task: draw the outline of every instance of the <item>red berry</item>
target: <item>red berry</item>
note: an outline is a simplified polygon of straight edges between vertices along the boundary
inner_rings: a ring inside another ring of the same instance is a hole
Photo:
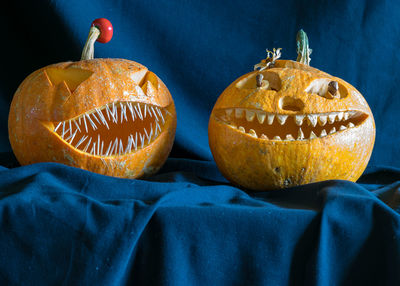
[[[113,35],[113,29],[112,25],[110,21],[104,18],[98,18],[93,21],[91,26],[95,26],[96,27],[100,30],[100,34],[97,40],[98,42],[102,43],[106,43],[110,41]]]

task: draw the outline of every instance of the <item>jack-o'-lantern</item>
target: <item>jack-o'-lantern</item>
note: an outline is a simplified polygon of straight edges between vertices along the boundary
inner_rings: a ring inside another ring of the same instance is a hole
[[[375,126],[373,116],[365,99],[353,86],[343,80],[309,66],[311,51],[308,47],[307,35],[301,30],[297,37],[297,47],[298,57],[297,62],[286,60],[279,60],[280,50],[268,51],[268,57],[255,67],[254,71],[240,77],[227,87],[218,99],[213,109],[209,123],[209,144],[216,163],[222,174],[233,183],[249,189],[259,191],[283,188],[325,180],[336,179],[355,181],[359,178],[366,167],[371,155],[375,138]]]
[[[94,41],[106,42],[110,40],[113,32],[110,21],[103,19],[96,19],[93,23],[80,61],[59,63],[44,67],[30,74],[17,89],[11,105],[9,117],[9,138],[14,152],[19,162],[23,165],[41,162],[56,162],[111,176],[134,178],[155,173],[165,161],[172,147],[176,126],[176,114],[173,100],[167,88],[161,80],[144,66],[131,60],[93,58]]]

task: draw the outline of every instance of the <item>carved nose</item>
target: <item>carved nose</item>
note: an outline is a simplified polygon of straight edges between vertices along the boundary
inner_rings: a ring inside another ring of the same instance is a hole
[[[303,110],[304,108],[304,104],[302,100],[300,99],[295,98],[288,96],[284,96],[286,97],[282,97],[279,102],[279,106],[282,110],[289,111],[293,111],[298,112]]]

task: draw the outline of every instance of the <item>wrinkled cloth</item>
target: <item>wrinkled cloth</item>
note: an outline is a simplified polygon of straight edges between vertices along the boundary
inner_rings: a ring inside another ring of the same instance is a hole
[[[356,183],[345,181],[329,181],[276,191],[254,193],[231,186],[219,174],[215,165],[209,162],[180,159],[170,159],[159,174],[146,180],[122,179],[104,176],[59,164],[45,163],[11,169],[3,168],[0,172],[0,239],[1,250],[0,263],[0,285],[114,285],[353,285],[400,285],[400,169],[380,168],[371,169]]]

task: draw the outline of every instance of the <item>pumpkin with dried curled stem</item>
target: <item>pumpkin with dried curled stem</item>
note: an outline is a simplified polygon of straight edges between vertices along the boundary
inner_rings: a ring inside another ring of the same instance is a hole
[[[24,80],[14,95],[9,114],[9,137],[14,152],[19,162],[23,165],[41,162],[57,162],[111,176],[134,178],[152,174],[158,170],[165,161],[172,147],[176,126],[176,114],[173,100],[167,88],[161,80],[144,66],[135,62],[123,59],[93,59],[93,46],[95,41],[108,42],[112,37],[112,26],[106,19],[97,19],[93,23],[80,61],[54,64],[35,71]]]
[[[366,167],[371,155],[375,138],[375,126],[373,116],[367,103],[361,94],[352,86],[343,80],[309,66],[311,51],[308,47],[308,40],[302,29],[298,34],[298,61],[279,60],[280,49],[268,52],[268,58],[255,66],[255,70],[239,78],[226,88],[215,104],[209,122],[209,144],[216,163],[223,175],[233,183],[249,189],[259,191],[277,189],[326,180],[337,179],[356,181],[361,175]]]

